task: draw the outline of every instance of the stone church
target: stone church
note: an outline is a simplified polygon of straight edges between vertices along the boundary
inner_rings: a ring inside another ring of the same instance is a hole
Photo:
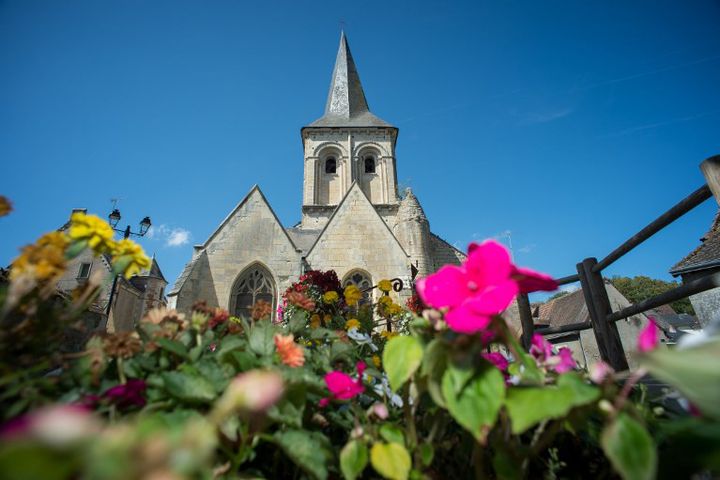
[[[186,313],[196,300],[206,300],[208,304],[229,309],[232,314],[243,315],[260,298],[276,306],[283,291],[306,270],[335,270],[344,285],[352,283],[364,289],[383,279],[402,278],[405,288],[399,295],[410,296],[410,284],[413,274],[425,275],[448,263],[460,264],[465,255],[430,231],[429,223],[416,197],[409,188],[401,195],[398,191],[395,149],[399,129],[370,112],[360,80],[346,37],[342,34],[323,116],[301,129],[304,153],[303,203],[301,222],[291,227],[283,226],[258,186],[254,186],[202,245],[195,245],[193,255],[168,295],[168,304]]]

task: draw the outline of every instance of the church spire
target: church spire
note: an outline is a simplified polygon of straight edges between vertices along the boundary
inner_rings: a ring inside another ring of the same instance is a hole
[[[342,32],[339,47],[333,72],[324,115],[318,120],[309,125],[313,127],[376,126],[379,127],[390,127],[391,125],[370,113],[362,85],[344,32]]]

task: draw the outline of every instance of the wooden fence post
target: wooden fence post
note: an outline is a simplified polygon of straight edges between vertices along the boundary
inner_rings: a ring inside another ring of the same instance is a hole
[[[612,311],[605,287],[601,272],[593,272],[593,268],[597,263],[597,258],[587,258],[577,265],[577,270],[591,322],[602,360],[606,362],[616,371],[623,371],[629,368],[615,322],[608,322],[607,317]]]
[[[532,337],[534,333],[534,326],[529,299],[527,294],[521,294],[517,296],[517,301],[522,330],[522,345],[528,352],[530,347]]]
[[[718,204],[720,205],[720,155],[716,155],[708,158],[700,164],[700,168],[706,180],[707,184],[714,196]]]

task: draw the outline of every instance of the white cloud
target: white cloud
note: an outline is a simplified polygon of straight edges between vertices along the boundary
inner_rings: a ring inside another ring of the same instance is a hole
[[[180,246],[184,245],[188,243],[190,238],[190,231],[180,228],[172,229],[167,238],[166,243],[167,246]]]
[[[575,282],[575,283],[564,285],[559,288],[560,291],[564,291],[570,293],[580,290],[580,286],[579,282]]]
[[[147,238],[152,240],[165,241],[165,246],[172,247],[181,246],[189,243],[191,236],[191,231],[178,227],[173,228],[169,227],[165,224],[160,225],[151,227],[147,234]]]

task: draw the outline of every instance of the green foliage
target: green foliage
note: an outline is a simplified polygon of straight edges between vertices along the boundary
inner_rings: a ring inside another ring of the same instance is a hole
[[[392,389],[397,390],[407,381],[420,365],[423,355],[423,349],[421,344],[416,338],[409,336],[399,336],[390,340],[387,344],[383,354],[383,363]]]
[[[601,439],[602,447],[615,468],[625,480],[650,480],[655,478],[657,459],[657,455],[653,441],[646,429],[626,413],[620,413],[604,430]]]
[[[633,304],[646,299],[666,292],[679,286],[678,282],[670,282],[643,276],[628,277],[614,276],[609,280],[615,288]],[[669,304],[677,313],[683,313],[695,315],[695,313],[689,299],[684,299]]]
[[[223,319],[222,313],[199,305],[188,322],[168,312],[159,322],[142,321],[137,331],[89,338],[83,349],[67,356],[43,354],[38,345],[59,352],[57,330],[32,342],[33,352],[40,352],[38,366],[5,367],[0,376],[0,405],[5,420],[24,415],[38,424],[11,442],[0,441],[0,478],[146,478],[163,474],[184,478],[346,478],[467,478],[471,473],[492,478],[546,478],[620,475],[626,478],[652,478],[656,472],[671,471],[674,477],[701,472],[720,473],[720,393],[717,366],[720,361],[720,339],[688,350],[661,349],[642,356],[642,363],[655,377],[677,387],[705,415],[697,420],[659,407],[621,387],[627,376],[619,376],[594,385],[582,371],[557,374],[551,361],[525,351],[499,316],[492,319],[493,339],[453,332],[433,314],[422,317],[404,313],[405,334],[389,339],[371,328],[382,309],[348,307],[341,302],[323,304],[319,287],[305,280],[303,293],[316,304],[312,312],[294,305],[280,325],[267,320]],[[59,318],[69,306],[51,307],[32,293],[33,307],[47,319]],[[506,372],[487,361],[489,351],[511,360]],[[668,462],[657,456],[656,452],[682,452],[682,460]],[[287,338],[301,362],[275,344]],[[68,403],[88,404],[95,414],[80,413]],[[339,391],[329,389],[328,372],[340,378]],[[347,319],[358,318],[361,327],[347,333]],[[361,361],[369,367],[359,379],[356,364]],[[60,413],[64,423],[53,423],[52,413]],[[140,384],[143,389],[133,392],[130,386]]]
[[[346,480],[355,480],[362,472],[365,468],[368,462],[368,453],[367,446],[363,443],[357,440],[351,440],[343,448],[340,454],[340,465],[342,473]]]
[[[393,480],[406,480],[409,475],[411,467],[411,458],[404,446],[397,443],[386,443],[378,442],[373,445],[370,454],[371,461],[373,468],[385,478]]]
[[[643,364],[654,376],[675,386],[706,415],[720,421],[720,337],[706,343],[681,350],[658,349],[649,353],[643,360]]]

